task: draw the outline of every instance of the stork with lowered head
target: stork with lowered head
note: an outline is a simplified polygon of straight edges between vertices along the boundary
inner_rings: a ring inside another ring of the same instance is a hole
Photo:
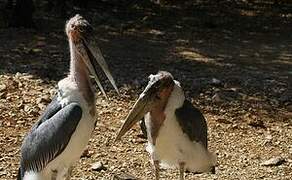
[[[93,76],[97,84],[105,96],[105,92],[97,75],[99,65],[117,92],[118,92],[115,82],[101,53],[97,45],[96,40],[92,26],[80,15],[76,15],[67,22],[65,29],[69,43],[71,60],[70,63],[70,73],[67,77],[58,82],[58,93],[43,113],[31,130],[25,137],[21,147],[21,161],[18,175],[18,179],[23,180],[49,180],[70,179],[71,170],[75,162],[79,159],[89,140],[94,129],[96,120],[96,111],[95,86],[92,80],[91,76]]]
[[[135,103],[134,106],[128,115],[116,138],[118,140],[137,122],[141,120],[144,116],[147,132],[148,144],[146,149],[150,154],[154,166],[156,179],[159,180],[159,170],[160,166],[168,168],[179,168],[180,174],[180,179],[184,180],[184,171],[198,172],[215,171],[215,156],[208,151],[207,144],[207,125],[204,117],[200,111],[196,108],[186,99],[183,91],[178,81],[174,80],[173,76],[169,72],[161,71],[154,75],[150,75],[148,84]]]

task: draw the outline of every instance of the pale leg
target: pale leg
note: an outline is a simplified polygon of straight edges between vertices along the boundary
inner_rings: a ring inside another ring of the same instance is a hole
[[[183,162],[179,163],[179,170],[180,176],[180,180],[184,180],[184,174],[185,168],[185,164],[186,163]]]
[[[66,175],[66,179],[64,180],[70,180],[71,179],[71,175],[73,170],[73,166],[69,167]]]
[[[52,170],[51,173],[51,180],[56,180],[57,178],[58,171],[56,170]]]
[[[73,168],[73,166],[68,167],[70,168],[64,168],[61,170],[59,170],[56,180],[69,180],[71,179],[71,175]]]

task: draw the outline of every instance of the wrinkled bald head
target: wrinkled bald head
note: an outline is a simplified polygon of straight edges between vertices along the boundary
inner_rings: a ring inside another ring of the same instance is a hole
[[[88,36],[93,35],[93,29],[92,27],[87,20],[86,20],[81,16],[78,14],[77,14],[68,21],[67,22],[65,28],[66,33],[68,37],[72,39],[74,41],[80,41],[78,40],[89,38]]]

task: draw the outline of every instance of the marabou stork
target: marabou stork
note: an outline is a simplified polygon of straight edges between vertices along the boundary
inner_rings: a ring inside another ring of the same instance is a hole
[[[215,156],[207,150],[207,125],[204,117],[201,112],[192,105],[186,98],[179,82],[173,79],[173,77],[169,72],[161,71],[154,75],[150,75],[148,84],[144,91],[140,95],[126,119],[116,138],[118,140],[137,122],[141,120],[144,116],[147,132],[148,145],[146,149],[150,155],[154,166],[156,179],[159,179],[159,170],[160,166],[168,168],[179,168],[180,174],[180,180],[184,179],[184,171],[187,170],[193,172],[204,172],[211,171],[215,172]]]
[[[65,30],[68,37],[70,52],[70,73],[67,77],[58,82],[58,93],[52,101],[47,107],[38,121],[24,139],[21,148],[21,161],[18,175],[18,179],[29,180],[35,180],[70,179],[70,175],[74,164],[80,157],[88,142],[94,129],[96,121],[96,109],[95,86],[92,80],[92,75],[104,95],[105,93],[97,74],[99,65],[117,92],[118,92],[115,82],[101,53],[97,45],[92,26],[80,15],[76,15],[66,23]]]

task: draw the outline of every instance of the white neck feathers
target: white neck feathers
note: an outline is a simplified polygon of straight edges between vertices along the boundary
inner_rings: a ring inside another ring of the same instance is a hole
[[[173,88],[173,90],[168,100],[167,107],[166,105],[165,111],[170,111],[174,112],[175,110],[176,109],[182,106],[185,100],[185,96],[183,91],[181,87],[179,82],[175,80],[174,79],[175,84]]]

